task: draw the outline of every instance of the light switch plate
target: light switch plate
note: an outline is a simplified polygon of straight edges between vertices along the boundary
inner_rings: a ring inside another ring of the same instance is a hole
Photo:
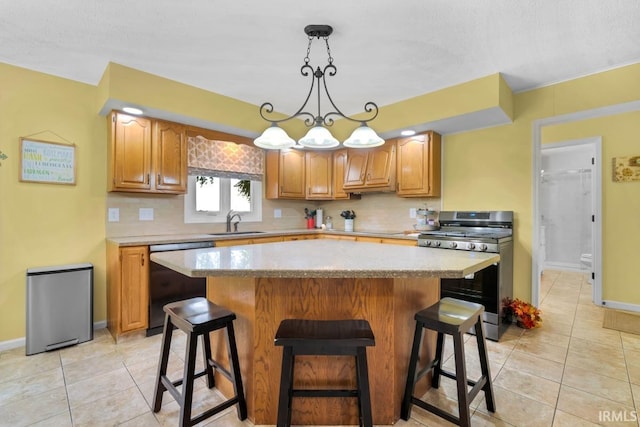
[[[108,211],[108,221],[111,222],[119,222],[119,208],[109,208]]]
[[[154,219],[154,209],[152,208],[140,208],[139,211],[139,220],[142,221],[153,221]]]
[[[282,217],[282,213],[281,209],[274,209],[274,218],[280,218]]]
[[[416,218],[416,208],[410,208],[409,210],[409,214],[410,218]]]

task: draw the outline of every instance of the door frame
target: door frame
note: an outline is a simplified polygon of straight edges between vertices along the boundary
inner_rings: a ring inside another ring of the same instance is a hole
[[[592,293],[592,300],[595,304],[602,305],[602,276],[601,272],[602,258],[602,202],[602,138],[599,136],[581,139],[561,141],[560,142],[541,145],[539,152],[541,156],[543,149],[551,149],[565,147],[571,147],[586,146],[593,155],[591,183],[591,214],[594,218],[591,224],[592,265],[591,270],[593,280]],[[534,230],[540,240],[541,223]],[[536,198],[538,211],[540,210],[540,198]],[[538,263],[538,276],[542,271],[542,265]],[[539,180],[541,170],[539,170],[537,176]],[[533,256],[540,256],[539,252]],[[539,246],[535,249],[539,250]]]
[[[539,195],[540,191],[539,178],[541,166],[542,129],[547,126],[562,124],[613,115],[617,115],[640,110],[640,101],[633,101],[619,104],[582,111],[535,120],[532,124],[532,239],[531,300],[533,305],[540,305],[540,280],[541,266],[539,262],[539,255],[540,239],[539,234],[541,222],[540,218]],[[593,197],[599,211],[594,224],[594,237],[600,243],[593,249],[593,269],[595,273],[592,296],[594,304],[603,305],[602,292],[602,196],[602,162],[597,159],[592,180],[601,187]],[[595,154],[601,156],[601,143],[600,148]]]

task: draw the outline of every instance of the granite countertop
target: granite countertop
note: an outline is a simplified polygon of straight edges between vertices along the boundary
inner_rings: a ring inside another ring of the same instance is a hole
[[[422,277],[460,278],[478,271],[499,261],[499,254],[447,250],[399,245],[320,239],[222,247],[155,253],[151,253],[151,260],[188,276],[194,277],[215,276],[270,277],[292,278],[297,277],[340,278],[387,278]]]
[[[113,237],[107,238],[108,242],[121,246],[133,246],[157,244],[190,242],[209,241],[217,241],[276,236],[311,234],[346,235],[355,236],[389,238],[399,239],[416,240],[419,233],[407,233],[400,231],[365,231],[347,232],[340,230],[308,229],[294,229],[292,230],[274,230],[266,232],[260,231],[255,232],[247,231],[239,233],[185,234],[152,235],[144,236]]]

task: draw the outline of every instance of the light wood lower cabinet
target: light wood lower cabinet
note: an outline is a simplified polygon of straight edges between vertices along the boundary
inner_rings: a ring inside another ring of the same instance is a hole
[[[321,235],[315,234],[311,234],[307,235],[299,235],[283,236],[283,241],[288,241],[307,240],[312,240],[319,239]]]
[[[107,327],[116,340],[120,335],[130,332],[148,329],[149,285],[149,246],[141,246],[121,247],[116,244],[107,242]],[[327,239],[410,245],[415,246],[416,242],[411,240],[335,234],[312,234],[242,238],[216,241],[214,246],[219,247],[313,239]]]
[[[352,241],[356,241],[356,236],[340,235],[328,234],[325,234],[321,235],[322,240],[323,239],[342,240]]]
[[[225,240],[216,241],[214,242],[216,247],[223,247],[253,244],[264,243],[283,242],[283,236],[268,236],[266,237],[259,237],[245,238]]]
[[[386,244],[390,244],[410,246],[416,246],[417,244],[416,240],[399,239],[389,238],[373,237],[365,236],[357,236],[355,241],[365,242]]]
[[[107,244],[107,327],[115,338],[126,332],[146,329],[148,325],[149,287],[148,269],[149,257],[148,246],[120,247],[114,244]]]

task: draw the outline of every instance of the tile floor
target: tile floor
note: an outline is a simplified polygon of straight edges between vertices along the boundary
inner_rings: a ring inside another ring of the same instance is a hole
[[[591,287],[583,273],[550,271],[544,273],[541,292],[544,325],[540,328],[526,331],[512,326],[499,343],[488,341],[489,353],[497,410],[493,415],[487,412],[481,393],[473,404],[473,426],[576,426],[607,425],[638,426],[637,416],[640,405],[640,336],[602,329],[603,309],[590,303]],[[177,426],[178,406],[166,392],[162,410],[155,415],[150,409],[161,336],[123,340],[116,345],[106,330],[98,330],[91,342],[53,352],[26,357],[24,347],[0,353],[0,426],[166,426]],[[454,381],[444,378],[440,389],[428,391],[426,398],[456,413]],[[445,426],[451,424],[414,406],[411,421],[399,421],[396,426]],[[230,408],[219,416],[200,423],[212,427],[252,426],[249,422],[238,422],[234,408]],[[221,397],[207,388],[202,377],[196,391],[194,414],[199,405],[210,405]],[[479,377],[477,353],[473,351],[474,341],[468,340],[468,372]],[[170,358],[170,368],[179,378],[182,368],[183,350],[175,350]],[[445,364],[450,368],[454,362],[450,357]],[[449,340],[448,356],[452,353]]]

